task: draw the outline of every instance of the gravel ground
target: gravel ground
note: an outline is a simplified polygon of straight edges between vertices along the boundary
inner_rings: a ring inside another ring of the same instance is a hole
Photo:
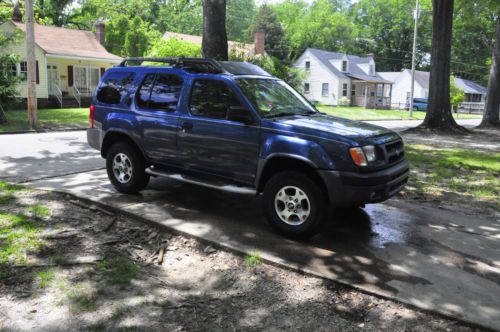
[[[35,250],[28,250],[18,258],[2,263],[0,279],[0,331],[134,330],[157,331],[231,331],[235,330],[298,331],[359,331],[363,330],[418,331],[471,331],[476,330],[458,322],[422,312],[398,303],[368,295],[338,284],[266,264],[261,261],[258,252],[250,256],[241,257],[182,236],[170,234],[126,217],[110,213],[55,193],[21,190],[0,206],[0,210],[19,215],[25,215],[40,226],[35,235],[42,240]],[[37,204],[48,208],[48,215],[37,216],[29,208]],[[7,234],[3,231],[0,244],[4,245]]]

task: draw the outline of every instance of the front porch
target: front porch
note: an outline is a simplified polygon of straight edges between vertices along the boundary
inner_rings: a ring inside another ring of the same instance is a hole
[[[47,72],[47,86],[49,98],[61,107],[84,107],[89,105],[93,93],[99,82],[100,78],[107,68],[111,67],[114,63],[97,60],[82,59],[59,56],[48,56],[46,68]]]
[[[388,83],[370,82],[359,80],[351,80],[351,97],[350,106],[358,106],[373,109],[391,109],[391,100],[392,84]]]

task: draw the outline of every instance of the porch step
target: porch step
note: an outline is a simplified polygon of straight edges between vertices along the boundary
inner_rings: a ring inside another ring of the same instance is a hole
[[[58,100],[54,97],[50,97],[49,100],[51,105],[56,108],[60,107],[62,108],[77,108],[82,107],[82,108],[89,107],[91,102],[91,98],[89,97],[82,97],[81,101],[81,105],[79,105],[77,101],[74,97],[68,96],[64,96],[62,99],[62,107],[61,106]]]

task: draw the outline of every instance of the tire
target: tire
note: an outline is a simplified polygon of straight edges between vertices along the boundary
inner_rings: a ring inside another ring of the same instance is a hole
[[[326,196],[317,182],[312,178],[303,173],[294,171],[286,171],[274,175],[266,184],[264,190],[264,207],[267,218],[271,226],[280,233],[288,237],[299,240],[304,240],[308,239],[321,231],[328,212]],[[305,219],[299,220],[300,216]]]
[[[143,157],[140,151],[135,147],[125,142],[116,142],[110,147],[106,157],[106,165],[108,177],[115,189],[119,192],[129,194],[134,194],[144,189],[148,184],[150,177],[145,171],[146,165]],[[117,167],[122,167],[122,169],[117,169]]]
[[[414,106],[413,109],[413,111],[419,111],[418,107],[416,106]]]

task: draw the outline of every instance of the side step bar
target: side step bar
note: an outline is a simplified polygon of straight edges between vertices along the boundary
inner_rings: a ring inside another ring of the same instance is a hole
[[[238,186],[234,185],[222,184],[220,185],[190,178],[188,178],[180,174],[173,173],[167,172],[153,168],[154,167],[146,168],[145,172],[151,175],[161,177],[165,177],[183,182],[202,186],[210,188],[224,191],[239,194],[251,194],[256,195],[257,193],[254,188]]]

